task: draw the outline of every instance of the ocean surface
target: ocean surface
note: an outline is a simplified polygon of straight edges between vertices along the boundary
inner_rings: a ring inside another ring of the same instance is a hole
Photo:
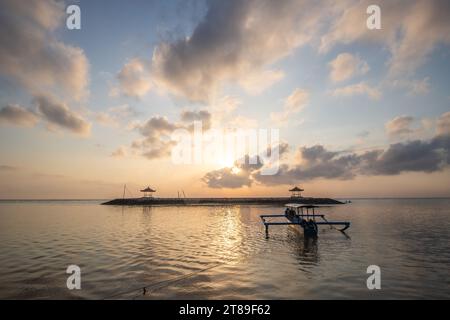
[[[424,298],[450,299],[450,199],[378,199],[374,200],[355,200],[349,204],[322,209],[329,220],[349,220],[352,224],[346,235],[328,227],[321,227],[318,239],[305,241],[302,233],[292,226],[270,227],[270,237],[266,239],[264,229],[259,218],[259,214],[282,213],[283,208],[258,206],[126,207],[101,206],[99,201],[0,201],[0,299],[348,299],[401,299]],[[81,269],[81,290],[69,290],[66,285],[67,277],[66,269],[70,265],[78,265]],[[378,265],[381,269],[381,290],[369,290],[366,285],[368,265]],[[142,287],[148,287],[144,296]]]

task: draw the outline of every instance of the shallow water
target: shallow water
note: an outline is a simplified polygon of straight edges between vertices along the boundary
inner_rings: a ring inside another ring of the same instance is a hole
[[[150,298],[165,299],[333,299],[450,298],[450,199],[396,199],[392,200],[354,200],[352,204],[322,209],[329,219],[350,220],[352,224],[347,233],[350,238],[329,227],[321,227],[317,241],[305,241],[301,233],[291,226],[270,227],[270,238],[266,238],[259,214],[282,213],[282,208],[257,206],[123,207],[100,206],[98,201],[0,201],[0,298],[47,299],[63,298],[112,299]],[[74,263],[81,267],[81,290],[68,290],[66,286],[66,267]],[[368,290],[366,284],[368,266],[374,264],[381,267],[381,290]],[[140,288],[146,286],[148,291],[144,297]]]

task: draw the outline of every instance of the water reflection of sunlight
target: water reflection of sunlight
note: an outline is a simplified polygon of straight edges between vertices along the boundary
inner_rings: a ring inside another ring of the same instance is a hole
[[[240,220],[240,211],[239,207],[225,207],[221,208],[217,208],[217,220],[218,224],[215,229],[217,233],[214,236],[211,242],[212,248],[217,248],[217,254],[219,254],[221,260],[226,261],[231,264],[234,264],[238,262],[241,255],[241,247],[243,243],[243,227]]]

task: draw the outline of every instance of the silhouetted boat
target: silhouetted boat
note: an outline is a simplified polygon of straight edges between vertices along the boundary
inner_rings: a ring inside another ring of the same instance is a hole
[[[289,225],[300,226],[303,230],[305,237],[317,237],[319,231],[318,226],[322,225],[337,226],[343,226],[343,228],[337,230],[343,232],[350,227],[350,222],[344,221],[328,221],[323,214],[316,214],[315,210],[318,208],[322,208],[325,206],[309,205],[294,203],[285,204],[286,209],[284,214],[266,215],[260,215],[260,216],[265,227],[266,235],[268,237],[268,229],[270,225]],[[282,217],[287,219],[284,221],[267,221],[266,218],[280,218]],[[317,221],[318,218],[324,221]]]

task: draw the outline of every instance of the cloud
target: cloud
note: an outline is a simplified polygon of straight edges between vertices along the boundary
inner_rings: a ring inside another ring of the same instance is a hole
[[[208,187],[213,188],[240,188],[244,186],[250,187],[253,181],[250,177],[247,171],[241,170],[237,171],[233,168],[224,168],[209,172],[202,178],[202,181],[207,184]]]
[[[246,155],[236,161],[235,160],[233,167],[227,167],[220,169],[211,171],[207,173],[202,177],[202,181],[210,188],[218,189],[223,188],[240,188],[246,186],[250,187],[253,184],[254,180],[252,176],[256,171],[261,170],[264,166],[263,157],[256,155],[252,156]],[[288,152],[290,146],[286,143],[281,143],[270,150],[270,152],[277,147],[280,159],[284,157]]]
[[[347,80],[357,75],[362,75],[366,73],[370,70],[369,66],[366,61],[363,60],[359,57],[353,55],[349,53],[341,53],[333,60],[329,63],[330,71],[330,79],[335,82],[339,82]]]
[[[322,15],[318,14],[324,7],[309,1],[298,1],[286,0],[273,2],[269,0],[252,0],[246,1],[232,0],[226,1],[214,0],[206,2],[208,7],[205,17],[194,29],[192,35],[174,42],[164,42],[158,45],[152,57],[152,75],[156,83],[173,94],[195,101],[206,102],[210,101],[221,87],[229,81],[235,81],[251,93],[260,92],[283,77],[282,71],[271,68],[273,63],[289,54],[297,47],[313,39],[318,30],[317,26]]]
[[[410,116],[399,116],[387,122],[385,126],[387,134],[392,137],[403,136],[408,135],[414,132],[414,131],[411,127],[414,121],[414,118]]]
[[[114,96],[120,93],[127,96],[132,97],[141,97],[148,93],[152,86],[149,67],[146,62],[138,58],[134,58],[127,62],[120,71],[117,75],[118,87],[114,87],[112,90],[112,95]]]
[[[332,95],[339,97],[337,96],[347,97],[357,95],[366,95],[370,98],[374,100],[376,100],[380,99],[381,95],[381,93],[379,89],[371,87],[367,84],[365,82],[361,82],[356,84],[350,85],[343,87],[337,88],[332,91]]]
[[[76,134],[87,136],[90,132],[91,125],[80,116],[71,110],[62,102],[51,96],[42,94],[34,97],[33,101],[36,110],[27,109],[18,105],[8,105],[0,109],[0,123],[6,123],[18,126],[30,127],[34,127],[40,120],[44,120],[48,125],[51,130],[57,127],[68,130]]]
[[[245,155],[243,158],[236,161],[235,162],[233,167],[227,167],[217,170],[212,171],[205,174],[202,180],[208,187],[213,188],[239,188],[245,186],[251,187],[253,180],[251,177],[252,172],[261,168],[262,168],[263,164],[261,158],[257,156],[250,157],[249,155]],[[285,151],[284,147],[283,145],[282,150],[283,153]]]
[[[376,149],[364,152],[340,151],[332,151],[321,145],[299,148],[295,162],[291,164],[285,163],[281,164],[277,173],[272,175],[261,174],[262,165],[251,167],[238,171],[228,168],[224,168],[207,173],[202,180],[211,188],[239,188],[239,186],[250,186],[256,183],[269,186],[276,185],[295,184],[301,181],[307,181],[317,179],[346,180],[352,179],[358,176],[384,176],[397,175],[407,172],[420,172],[429,173],[441,171],[450,166],[450,150],[449,113],[444,113],[438,121],[438,134],[429,140],[416,140],[400,143],[391,144],[385,149]],[[288,152],[287,145],[283,150],[283,155]],[[235,165],[238,169],[242,169],[237,162]]]
[[[430,92],[430,77],[426,77],[420,80],[414,79],[404,79],[396,80],[392,81],[393,86],[403,88],[407,90],[410,95],[424,95]]]
[[[129,118],[137,115],[137,110],[126,104],[118,106],[109,108],[105,111],[98,112],[94,113],[94,117],[97,122],[103,125],[108,126],[117,126],[123,121]]]
[[[253,179],[262,184],[269,185],[292,184],[301,181],[317,179],[335,179],[346,180],[351,179],[358,175],[372,176],[377,175],[396,175],[406,172],[424,172],[428,173],[440,171],[450,164],[450,135],[437,136],[428,141],[417,140],[404,143],[391,144],[386,150],[372,150],[360,154],[356,153],[335,152],[326,150],[322,145],[300,148],[300,162],[292,166],[282,165],[277,175],[262,175],[257,172],[253,173]]]
[[[370,131],[366,130],[362,130],[364,131],[359,132],[357,135],[358,138],[362,138],[363,139],[369,137],[370,133]]]
[[[366,24],[367,15],[366,8],[373,3],[369,0],[361,1],[347,1],[336,10],[329,29],[321,38],[320,52],[326,52],[338,44],[348,44],[358,41],[365,41],[384,45],[389,51],[391,55],[388,66],[390,75],[395,76],[401,75],[406,77],[414,73],[427,59],[433,50],[440,44],[450,44],[450,21],[448,17],[450,13],[450,5],[449,1],[433,0],[428,1],[416,0],[401,0],[397,1],[381,0],[376,3],[381,7],[382,29],[371,31],[367,29]]]
[[[181,121],[191,123],[195,121],[201,121],[203,130],[209,130],[211,127],[211,113],[206,110],[192,111],[188,110],[184,110],[181,114]]]
[[[132,148],[141,151],[142,155],[149,159],[155,159],[169,156],[172,148],[176,143],[170,139],[170,134],[176,129],[180,127],[177,124],[171,123],[167,118],[159,116],[154,116],[142,125],[138,125],[136,128],[144,138],[136,140],[132,143]]]
[[[72,98],[79,99],[86,95],[86,87],[88,83],[89,63],[82,49],[68,45],[56,39],[55,32],[58,26],[62,25],[65,15],[65,7],[63,2],[57,1],[29,1],[25,2],[10,0],[1,0],[2,14],[0,21],[0,74],[12,81],[22,86],[31,93],[38,91],[45,91],[51,89],[60,89]]]
[[[124,146],[120,146],[120,147],[111,153],[111,156],[115,158],[122,158],[126,156],[127,155],[126,148]]]
[[[329,0],[316,1],[282,0],[274,2],[269,0],[227,1],[213,0],[206,3],[206,13],[189,36],[182,35],[178,39],[162,41],[155,48],[148,69],[145,63],[136,59],[130,66],[136,65],[139,72],[128,77],[124,67],[124,91],[135,97],[147,92],[151,85],[188,100],[205,103],[213,101],[224,86],[236,83],[250,94],[258,94],[284,78],[284,72],[274,64],[286,57],[296,49],[306,44],[310,45],[323,53],[340,44],[351,44],[357,42],[369,42],[387,49],[390,55],[388,63],[389,75],[394,79],[407,79],[411,82],[407,85],[412,92],[424,93],[429,90],[427,81],[414,80],[410,78],[438,45],[450,43],[450,23],[448,19],[450,4],[440,0],[400,0],[396,1],[380,0],[382,12],[382,30],[368,30],[366,26],[367,8],[372,3],[368,0],[348,0],[337,3]],[[369,69],[367,62],[349,53],[342,53],[330,62],[330,78],[335,82],[345,81],[355,76],[367,73]],[[368,90],[367,85],[359,84],[352,88],[362,90],[373,98],[380,96],[377,89]],[[143,89],[134,92],[135,87]],[[147,76],[151,72],[151,81]]]
[[[305,107],[309,100],[309,92],[300,88],[296,88],[285,100],[282,112],[274,112],[270,114],[271,119],[276,122],[280,124],[285,124],[289,120],[292,115],[301,111]]]
[[[450,137],[446,137],[445,141],[446,145],[440,145],[439,140],[435,138],[430,141],[425,141],[417,140],[405,143],[401,143],[393,144],[365,169],[367,169],[366,174],[377,175],[392,175],[399,174],[403,172],[433,172],[441,170],[446,161],[445,158],[450,151],[449,147]]]
[[[450,112],[447,112],[440,116],[437,122],[437,130],[439,135],[450,135]]]
[[[37,123],[39,119],[37,115],[33,112],[29,110],[18,105],[8,105],[0,109],[0,123],[5,123],[14,125],[18,126],[29,127],[33,127]]]
[[[0,171],[2,171],[9,172],[18,170],[18,168],[14,166],[8,165],[0,165]]]
[[[83,119],[83,118],[72,111],[63,103],[57,100],[53,97],[46,95],[38,95],[34,98],[34,102],[36,106],[37,112],[40,116],[43,119],[47,122],[50,128],[58,127],[72,132],[84,136],[89,135],[90,131],[91,125]]]
[[[239,83],[241,87],[245,89],[249,93],[253,95],[260,94],[273,85],[283,79],[285,75],[283,71],[279,70],[265,70],[258,73],[252,73],[246,76],[241,76]]]

